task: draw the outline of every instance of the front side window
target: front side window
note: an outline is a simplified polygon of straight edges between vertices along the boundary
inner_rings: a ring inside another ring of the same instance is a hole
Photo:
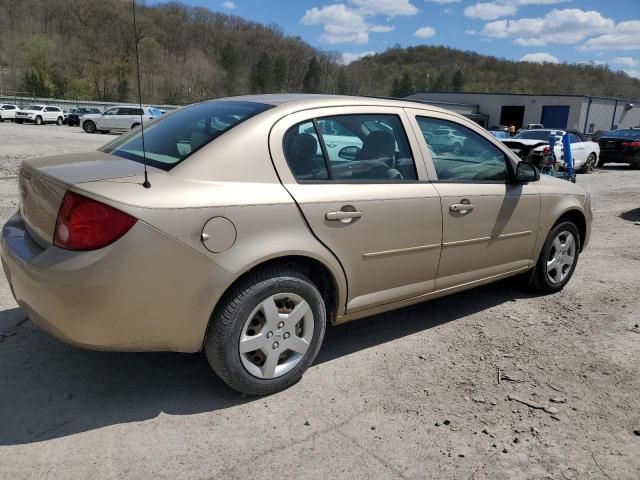
[[[289,129],[284,138],[284,149],[286,158],[295,177],[299,180],[322,180],[366,182],[396,182],[417,180],[417,173],[406,135],[400,119],[396,115],[373,114],[369,115],[344,115],[320,118],[298,124]],[[302,144],[306,145],[304,149],[297,147]]]
[[[477,133],[461,125],[449,121],[425,117],[417,117],[418,124],[430,151],[439,181],[454,182],[506,182],[510,173],[505,156],[501,150]]]
[[[104,112],[104,115],[117,115],[119,109],[117,107],[109,109]]]
[[[42,111],[44,107],[40,105],[30,105],[26,110]]]
[[[141,131],[135,130],[102,147],[101,151],[142,163],[146,154],[148,164],[167,171],[241,122],[273,107],[270,105],[240,101],[211,101],[182,108],[169,115],[164,115],[144,128],[144,138],[145,150],[143,154]]]

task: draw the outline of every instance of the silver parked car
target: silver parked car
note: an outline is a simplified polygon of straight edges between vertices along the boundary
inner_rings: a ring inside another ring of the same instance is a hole
[[[80,125],[86,133],[107,132],[123,132],[128,131],[140,125],[156,118],[162,115],[162,111],[154,107],[143,107],[133,105],[129,106],[119,106],[111,108],[100,114],[87,114],[80,117]]]

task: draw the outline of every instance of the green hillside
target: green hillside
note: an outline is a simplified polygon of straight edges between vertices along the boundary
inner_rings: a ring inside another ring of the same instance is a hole
[[[396,47],[345,66],[339,63],[339,55],[317,50],[298,38],[285,35],[278,25],[264,25],[237,17],[174,2],[162,3],[141,2],[138,7],[139,44],[143,102],[179,104],[232,95],[269,92],[316,92],[403,96],[416,91],[457,91],[580,94],[640,98],[640,81],[620,72],[612,72],[605,66],[537,64],[509,61],[443,47]],[[0,0],[0,63],[3,92],[20,92],[29,95],[112,101],[134,101],[137,93],[131,2],[127,0]]]

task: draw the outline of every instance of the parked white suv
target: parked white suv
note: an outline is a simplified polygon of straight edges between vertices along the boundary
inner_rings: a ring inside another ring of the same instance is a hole
[[[128,131],[142,124],[163,114],[158,108],[150,107],[128,106],[118,106],[109,109],[101,114],[91,114],[83,115],[80,119],[80,124],[84,131],[88,133],[119,131]]]
[[[15,115],[19,108],[17,105],[9,104],[0,104],[0,122],[8,120],[15,121]]]
[[[20,123],[30,122],[39,125],[46,123],[55,123],[58,125],[62,125],[64,116],[63,111],[59,108],[54,106],[40,105],[32,105],[24,109],[19,109],[15,115],[15,122]]]

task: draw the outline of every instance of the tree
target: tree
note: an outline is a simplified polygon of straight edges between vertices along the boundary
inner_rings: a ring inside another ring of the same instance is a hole
[[[414,88],[412,80],[408,72],[405,72],[400,78],[396,77],[392,85],[391,96],[394,97],[401,98],[405,97],[414,93]]]
[[[464,80],[462,71],[461,70],[457,70],[454,75],[452,79],[452,88],[453,92],[462,92],[464,84]]]
[[[306,93],[321,93],[321,76],[322,72],[321,69],[320,64],[316,56],[313,56],[310,61],[303,82],[303,91]]]
[[[257,62],[252,67],[250,75],[250,87],[252,93],[270,93],[274,91],[275,85],[275,68],[274,63],[268,54],[263,52]]]
[[[433,83],[431,87],[431,91],[439,92],[448,90],[447,89],[447,79],[446,75],[444,71],[440,71],[440,72]]]
[[[349,91],[349,86],[347,77],[344,68],[340,68],[338,72],[336,83],[336,93],[342,95],[346,95]]]

